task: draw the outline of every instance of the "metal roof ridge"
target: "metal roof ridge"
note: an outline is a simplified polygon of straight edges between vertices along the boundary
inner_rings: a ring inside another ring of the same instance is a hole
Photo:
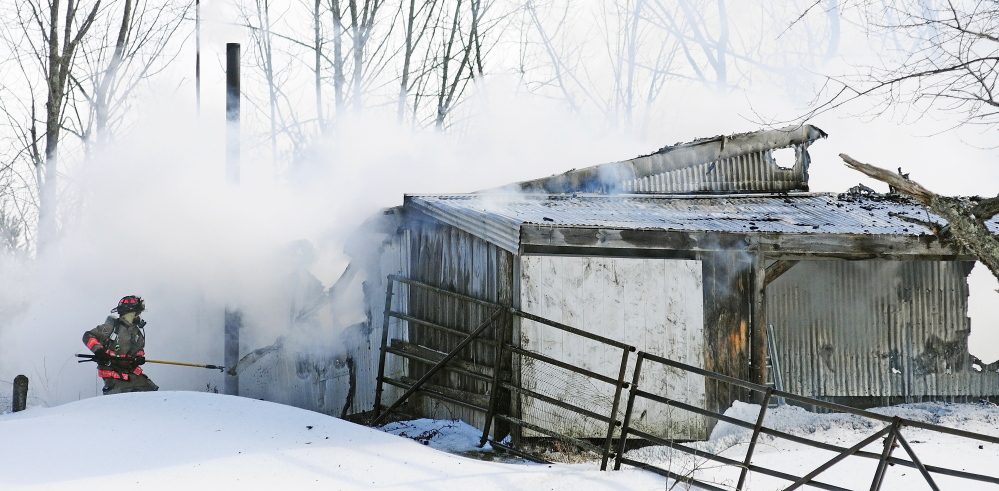
[[[698,199],[743,198],[765,197],[782,198],[799,198],[825,196],[837,196],[843,193],[829,192],[776,192],[754,193],[726,193],[704,194],[688,193],[666,194],[638,193],[618,193],[614,194],[592,193],[506,193],[502,192],[492,193],[486,192],[464,193],[452,193],[404,194],[408,198],[469,198],[498,197],[509,196],[512,202],[519,198],[531,199],[574,198],[599,198],[603,199],[626,198]]]

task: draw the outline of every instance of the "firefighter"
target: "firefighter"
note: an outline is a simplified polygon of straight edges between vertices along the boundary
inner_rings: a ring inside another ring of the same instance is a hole
[[[94,360],[98,363],[98,376],[104,380],[103,394],[107,395],[119,393],[158,390],[158,386],[151,381],[143,372],[140,366],[145,363],[144,350],[144,327],[146,322],[139,317],[145,306],[141,297],[129,295],[121,299],[113,312],[118,313],[117,317],[109,316],[104,323],[83,334],[83,341],[95,356]]]

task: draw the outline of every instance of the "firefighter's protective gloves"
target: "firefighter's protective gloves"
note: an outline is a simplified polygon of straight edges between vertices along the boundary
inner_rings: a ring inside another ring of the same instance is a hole
[[[137,355],[132,358],[132,365],[136,367],[144,364],[146,361],[145,357],[141,355]]]
[[[110,361],[110,365],[115,369],[119,371],[129,371],[134,368],[131,360],[126,358],[119,357],[115,357]]]
[[[107,353],[106,349],[100,348],[94,352],[94,360],[100,365],[105,366],[109,365],[113,357]]]

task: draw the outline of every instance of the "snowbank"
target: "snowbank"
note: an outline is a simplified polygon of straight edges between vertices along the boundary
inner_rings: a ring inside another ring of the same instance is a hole
[[[529,465],[479,461],[446,453],[420,443],[310,411],[251,399],[199,392],[153,392],[91,398],[51,408],[36,408],[0,416],[0,490],[60,489],[76,490],[139,489],[149,490],[204,489],[413,489],[434,490],[549,489],[553,490],[608,489],[665,489],[666,480],[643,471],[599,472],[595,466]]]
[[[52,408],[32,408],[19,413],[0,415],[0,490],[62,489],[106,491],[120,486],[150,490],[203,489],[407,489],[440,490],[544,489],[548,490],[667,489],[669,483],[657,475],[632,469],[618,472],[599,472],[597,462],[577,465],[514,464],[470,459],[453,453],[490,457],[491,448],[477,449],[479,431],[463,422],[420,420],[388,424],[383,432],[294,407],[244,398],[197,392],[155,392],[91,398]],[[881,422],[844,414],[816,414],[785,405],[768,413],[766,426],[809,438],[848,447],[883,427]],[[902,431],[924,463],[992,475],[999,460],[999,445],[978,443],[916,429]],[[999,436],[999,407],[992,404],[924,403],[874,409],[881,413]],[[754,463],[801,476],[833,457],[832,453],[764,436],[756,450]],[[685,473],[694,471],[699,480],[734,486],[739,471],[699,460],[665,447],[648,447],[631,451],[628,456]],[[874,473],[875,461],[852,457],[823,473],[819,479],[852,489],[867,489]],[[688,444],[742,460],[751,434],[747,429],[720,422],[708,441]],[[927,487],[914,468],[889,467],[883,490],[922,489]],[[787,482],[752,474],[749,488],[753,491],[786,488]],[[941,489],[995,489],[995,485],[938,478]],[[746,421],[755,421],[759,406],[737,403],[725,414]],[[880,440],[866,449],[880,451]]]

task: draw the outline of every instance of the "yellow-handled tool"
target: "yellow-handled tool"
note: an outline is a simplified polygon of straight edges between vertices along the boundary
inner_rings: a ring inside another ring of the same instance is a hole
[[[176,365],[212,369],[217,369],[224,372],[225,367],[221,366],[206,364],[199,364],[183,362],[160,360],[146,358],[146,363],[152,363]],[[95,355],[78,354],[75,356],[86,359],[78,361],[81,363],[89,361],[95,361]]]
[[[146,362],[149,363],[167,364],[174,365],[186,366],[203,368],[212,369],[217,369],[223,371],[226,367],[221,366],[206,364],[200,364],[181,362],[161,360],[158,360],[146,358]]]

